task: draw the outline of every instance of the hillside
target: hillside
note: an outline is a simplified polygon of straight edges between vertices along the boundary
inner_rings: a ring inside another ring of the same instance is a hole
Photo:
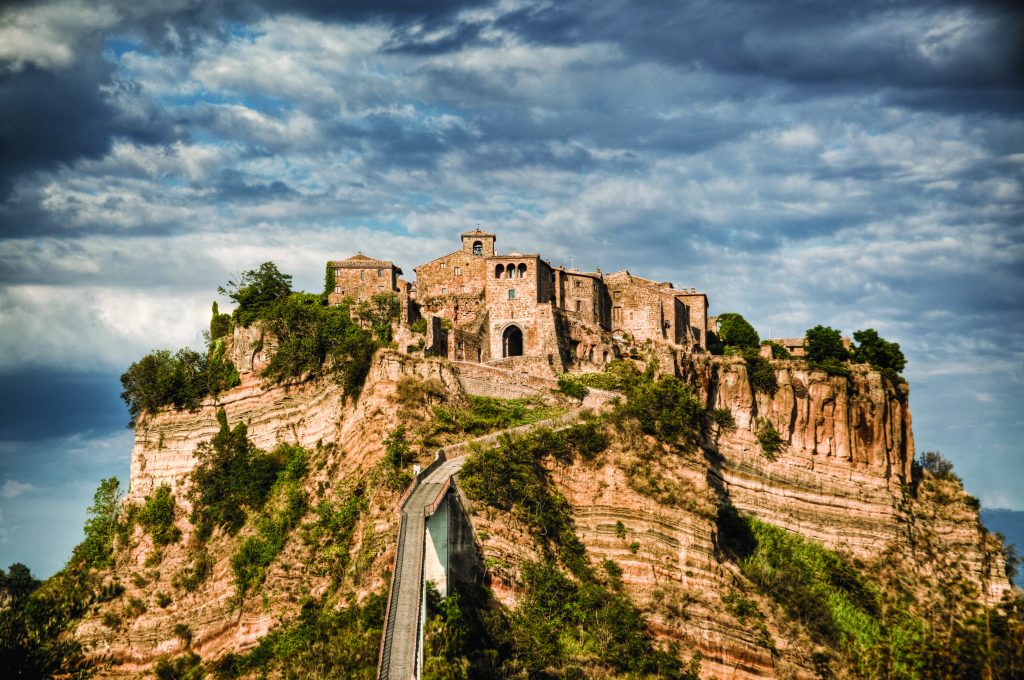
[[[423,602],[422,677],[667,677],[686,678],[1019,677],[1024,664],[1019,592],[1009,582],[1003,544],[981,525],[978,506],[939,455],[915,460],[907,384],[867,364],[818,364],[801,358],[771,359],[686,352],[656,342],[638,343],[604,366],[548,377],[534,371],[428,356],[422,345],[398,352],[388,338],[415,338],[415,329],[369,317],[360,327],[343,307],[323,307],[316,296],[292,295],[246,325],[214,312],[207,357],[150,355],[126,372],[126,391],[146,397],[159,380],[131,381],[171,366],[168,391],[133,409],[135,437],[128,495],[119,506],[113,488],[99,494],[86,539],[67,569],[30,597],[49,606],[68,598],[52,636],[57,654],[95,677],[377,677],[383,634],[407,604],[390,602],[400,562],[425,571],[424,544],[399,539],[399,512],[426,475],[448,460],[431,512],[445,501],[445,537],[460,533],[459,559],[444,557]],[[440,545],[428,532],[427,551]]]

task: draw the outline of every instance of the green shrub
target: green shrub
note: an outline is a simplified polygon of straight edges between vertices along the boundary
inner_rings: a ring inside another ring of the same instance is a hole
[[[782,345],[777,342],[769,340],[765,340],[761,342],[761,346],[768,345],[771,349],[772,359],[778,359],[787,360],[792,358],[791,353]]]
[[[427,331],[427,322],[426,318],[421,317],[409,325],[410,331],[415,334],[420,335],[425,335]]]
[[[200,657],[192,651],[176,658],[164,657],[159,658],[153,667],[153,673],[158,680],[202,680],[205,676],[205,670]]]
[[[360,483],[353,488],[337,493],[334,501],[324,498],[315,506],[316,520],[305,528],[305,541],[315,547],[315,551],[329,567],[336,581],[340,581],[346,570],[350,560],[350,549],[358,520],[367,507],[364,484]]]
[[[626,528],[621,520],[617,520],[615,525],[615,529],[616,537],[623,541],[626,537]]]
[[[129,618],[134,618],[146,612],[147,608],[144,602],[139,598],[133,596],[129,598],[125,608],[125,615]]]
[[[805,331],[805,350],[807,360],[817,363],[821,363],[831,359],[839,362],[846,361],[850,356],[843,343],[840,331],[829,327],[819,325]]]
[[[218,304],[215,300],[212,304],[212,314],[209,329],[209,338],[211,342],[215,341],[229,334],[231,330],[231,314],[220,314]]]
[[[570,461],[578,456],[585,459],[592,458],[608,445],[608,440],[596,422],[591,421],[562,431],[541,430],[524,437],[502,435],[497,446],[480,448],[470,454],[459,475],[461,485],[467,497],[510,512],[529,527],[547,552],[558,556],[575,573],[583,573],[589,570],[583,555],[583,547],[576,536],[568,502],[552,485],[541,461],[549,455],[559,460]]]
[[[687,384],[672,376],[665,376],[655,381],[646,377],[638,381],[627,392],[627,401],[616,406],[615,418],[630,417],[636,419],[642,431],[665,443],[692,446],[696,445],[706,423],[706,413],[701,400]]]
[[[173,585],[188,592],[194,592],[212,573],[214,561],[206,550],[201,548],[191,556],[191,563],[180,570],[172,580]]]
[[[581,383],[574,380],[565,375],[558,376],[558,388],[561,393],[572,398],[577,399],[582,401],[589,393],[588,388]]]
[[[181,623],[176,623],[172,631],[174,636],[181,640],[186,648],[190,646],[193,638],[193,634],[191,629],[187,624]]]
[[[357,392],[370,368],[371,357],[377,346],[370,334],[353,321],[346,305],[323,307],[319,296],[303,293],[293,293],[277,300],[263,310],[261,318],[277,343],[262,376],[272,382],[279,382],[311,375],[332,374],[348,395]]]
[[[862,363],[867,363],[879,370],[889,369],[897,374],[902,372],[906,365],[906,359],[898,343],[887,342],[879,336],[876,330],[870,328],[854,332],[853,337],[857,344],[853,352],[853,360]]]
[[[923,469],[927,471],[933,476],[939,479],[953,481],[960,483],[960,479],[953,471],[954,467],[952,462],[947,459],[941,452],[935,451],[926,451],[919,456],[918,461],[918,465]]]
[[[198,540],[206,540],[217,525],[229,533],[236,533],[244,523],[248,510],[257,511],[262,508],[281,469],[289,462],[290,449],[278,447],[271,455],[258,449],[248,440],[246,424],[238,423],[233,429],[228,426],[226,413],[222,409],[216,414],[220,429],[209,442],[205,442],[196,447],[195,454],[198,462],[191,475],[192,485],[188,493],[193,505],[191,520],[195,526]]]
[[[377,342],[383,344],[389,343],[392,339],[392,332],[393,324],[398,320],[400,312],[400,304],[397,297],[394,293],[379,293],[373,295],[369,301],[362,301],[356,306],[355,311],[357,318],[371,329]]]
[[[785,441],[769,419],[760,417],[756,421],[755,435],[763,455],[770,461],[775,461],[785,445]]]
[[[172,601],[171,596],[167,594],[162,591],[156,591],[155,596],[155,601],[157,605],[161,608],[166,608]]]
[[[810,364],[811,368],[823,371],[829,375],[849,378],[852,374],[850,368],[840,360],[833,358],[828,358],[820,362],[813,362]]]
[[[396,490],[404,488],[412,481],[412,475],[407,469],[413,460],[413,455],[410,447],[406,439],[405,427],[400,425],[393,430],[385,440],[385,452],[384,463],[386,482],[389,488]]]
[[[181,536],[181,531],[173,524],[176,512],[176,502],[169,486],[163,483],[148,497],[136,516],[136,520],[151,536],[155,546],[164,546],[177,542]]]
[[[240,599],[263,583],[267,570],[284,547],[289,532],[297,525],[307,509],[307,502],[300,483],[308,468],[308,454],[301,446],[282,444],[275,449],[275,457],[286,460],[277,476],[268,508],[256,521],[256,534],[247,538],[231,558],[231,563],[236,585],[236,597]]]
[[[217,660],[212,666],[217,678],[236,678],[248,675],[264,677],[274,671],[274,676],[289,677],[350,678],[354,680],[373,680],[376,675],[376,666],[387,598],[385,592],[368,596],[361,604],[338,609],[326,601],[305,601],[296,619],[273,629],[261,639],[257,647],[245,655],[229,654]]]
[[[88,567],[103,568],[112,565],[114,538],[118,532],[121,503],[120,482],[115,476],[102,480],[94,495],[93,504],[87,509],[87,517],[84,528],[85,538],[75,549],[75,557],[81,559]]]
[[[218,292],[229,297],[236,302],[237,306],[232,315],[235,321],[245,328],[254,321],[264,316],[269,308],[279,300],[291,294],[292,277],[279,271],[273,262],[265,262],[257,269],[244,272],[238,281],[229,280],[225,286],[218,288]]]
[[[592,372],[571,374],[571,379],[587,387],[615,391],[625,391],[633,387],[640,380],[641,375],[632,362],[617,359],[606,364],[603,372],[597,373]]]
[[[718,316],[718,337],[723,345],[741,348],[751,348],[756,350],[760,343],[760,338],[753,326],[737,313],[725,313]]]
[[[754,391],[774,395],[778,389],[777,374],[769,361],[759,355],[756,349],[744,350],[743,354],[747,367],[750,384]]]

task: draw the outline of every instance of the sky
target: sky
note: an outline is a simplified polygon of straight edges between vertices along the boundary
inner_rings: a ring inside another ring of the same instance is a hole
[[[394,260],[406,270],[458,247],[458,233],[478,225],[498,233],[498,250],[539,252],[553,263],[618,270],[708,291],[712,313],[740,312],[765,336],[793,337],[820,323],[851,332],[870,327],[905,350],[918,451],[941,450],[985,507],[1024,510],[1024,99],[1024,15],[1009,2],[777,2],[726,0],[684,2],[321,0],[56,0],[0,3],[0,566],[23,561],[40,577],[57,571],[80,539],[86,508],[100,479],[114,474],[127,484],[132,436],[117,379],[130,363],[155,348],[200,347],[218,284],[269,259],[294,276],[296,287],[320,290],[324,261],[362,252]]]

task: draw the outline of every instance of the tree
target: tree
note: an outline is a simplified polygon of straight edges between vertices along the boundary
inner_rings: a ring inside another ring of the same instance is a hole
[[[853,337],[857,345],[853,353],[853,360],[862,363],[867,363],[879,370],[891,369],[897,373],[902,372],[906,365],[906,359],[898,343],[889,342],[880,337],[876,330],[870,328],[854,332]]]
[[[292,276],[281,273],[273,262],[265,262],[257,269],[244,272],[237,281],[231,280],[224,286],[218,288],[218,292],[231,298],[238,304],[233,313],[233,317],[241,326],[248,326],[254,321],[262,317],[266,310],[278,300],[291,294]]]
[[[718,316],[718,335],[722,343],[726,346],[732,346],[742,348],[758,348],[760,341],[759,335],[752,325],[748,322],[739,313],[725,313]]]
[[[806,355],[809,360],[815,362],[825,362],[829,360],[844,361],[850,357],[843,343],[840,331],[829,327],[819,325],[806,331],[805,338]]]
[[[226,335],[230,332],[231,314],[223,314],[219,313],[219,308],[218,304],[215,300],[212,305],[212,313],[209,330],[210,340],[212,342]]]
[[[93,504],[87,509],[87,517],[84,527],[85,539],[75,550],[76,556],[82,558],[88,567],[103,568],[112,564],[113,550],[113,540],[118,527],[121,497],[119,480],[115,477],[103,479],[94,495]]]
[[[123,389],[121,396],[128,408],[131,419],[130,425],[134,425],[138,416],[144,413],[155,413],[163,406],[171,402],[173,395],[176,368],[174,359],[168,350],[156,350],[131,365],[121,377]]]
[[[41,582],[32,576],[28,567],[21,563],[12,563],[6,574],[0,568],[0,596],[4,595],[16,604],[21,602],[40,586]]]

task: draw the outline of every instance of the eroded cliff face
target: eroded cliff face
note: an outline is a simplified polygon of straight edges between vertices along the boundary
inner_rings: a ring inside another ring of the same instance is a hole
[[[229,349],[240,369],[241,385],[205,402],[196,412],[170,410],[138,419],[127,502],[142,502],[159,484],[170,484],[178,504],[177,526],[184,532],[181,540],[157,552],[149,536],[135,526],[131,549],[119,555],[112,576],[127,588],[123,596],[101,606],[75,631],[94,661],[103,665],[99,677],[142,676],[160,655],[183,653],[189,646],[175,631],[176,624],[187,626],[192,636],[190,649],[207,660],[252,648],[275,625],[294,617],[304,596],[319,597],[340,582],[355,600],[385,588],[394,553],[397,522],[394,505],[400,492],[374,485],[355,529],[347,572],[331,574],[330,565],[314,565],[310,549],[294,531],[269,569],[259,591],[238,602],[230,558],[253,529],[247,526],[238,536],[225,536],[218,529],[204,547],[212,564],[211,574],[193,593],[174,586],[174,576],[195,562],[188,495],[189,475],[196,464],[196,448],[218,432],[217,411],[223,407],[230,425],[246,422],[250,441],[267,451],[281,442],[296,443],[314,452],[310,472],[302,485],[312,504],[330,496],[331,490],[364,479],[384,455],[384,439],[397,423],[394,396],[397,382],[405,376],[432,378],[456,393],[461,389],[450,363],[434,359],[414,359],[392,352],[378,352],[359,399],[347,398],[331,379],[308,380],[291,385],[264,386],[257,375],[266,358],[258,333],[251,329],[237,330]],[[135,597],[148,608],[144,613],[126,617],[124,603]],[[104,614],[115,613],[123,619],[117,627],[103,622]],[[154,596],[158,592],[170,595],[170,603],[161,607]]]
[[[897,553],[903,566],[925,581],[936,575],[935,555],[944,555],[943,573],[963,574],[993,603],[1009,589],[998,548],[979,526],[976,509],[963,494],[939,485],[918,489],[911,473],[914,449],[907,392],[864,367],[854,367],[851,378],[829,376],[797,362],[775,362],[779,387],[773,395],[753,392],[741,359],[714,358],[688,365],[686,375],[705,395],[709,408],[728,408],[737,423],[734,431],[711,434],[703,449],[680,452],[629,428],[613,432],[613,446],[593,464],[551,465],[551,478],[573,507],[577,531],[594,566],[609,558],[623,568],[623,584],[661,640],[678,642],[684,654],[702,653],[702,677],[722,678],[816,677],[812,660],[816,645],[771,601],[761,596],[719,549],[715,517],[727,503],[871,565]],[[378,354],[359,400],[345,399],[339,386],[326,379],[285,386],[264,386],[258,377],[270,351],[256,330],[237,330],[228,348],[243,383],[193,413],[173,411],[139,419],[132,459],[130,499],[139,502],[163,482],[174,488],[184,518],[188,516],[188,475],[196,464],[195,449],[217,432],[216,411],[223,407],[230,423],[246,422],[253,443],[266,450],[283,441],[324,452],[304,485],[311,496],[367,474],[383,458],[385,435],[397,424],[396,385],[405,375],[436,380],[453,394],[462,393],[457,367],[441,359],[415,359],[389,351]],[[159,564],[146,566],[155,551],[149,538],[136,529],[135,546],[119,562],[116,573],[128,589],[124,596],[146,600],[149,610],[114,630],[101,623],[103,608],[81,625],[77,633],[94,655],[113,664],[100,675],[142,674],[160,654],[182,652],[186,645],[173,633],[176,623],[188,624],[193,634],[192,649],[207,659],[252,648],[274,625],[293,617],[303,596],[325,593],[333,577],[310,567],[308,548],[290,538],[257,594],[240,603],[234,597],[230,557],[243,537],[215,536],[210,545],[213,575],[191,594],[172,587],[172,576],[189,563],[190,525],[179,518],[183,541],[165,548]],[[514,608],[520,565],[540,555],[527,530],[507,513],[469,505],[491,586],[499,600]],[[355,598],[385,588],[395,551],[398,492],[379,490],[372,496],[356,530],[350,556],[360,571],[345,584]],[[786,442],[775,461],[762,454],[756,435],[759,419],[768,419]],[[756,603],[763,617],[743,616],[727,603],[736,593]],[[153,595],[157,590],[174,594],[168,607],[154,606]],[[132,573],[145,577],[142,586],[132,582]],[[522,390],[540,389],[524,380]]]
[[[679,643],[684,653],[701,652],[703,678],[818,678],[812,655],[823,650],[773,602],[760,594],[719,548],[716,524],[718,509],[726,504],[825,545],[857,561],[866,569],[901,569],[904,582],[914,582],[923,609],[936,584],[969,581],[982,600],[994,605],[1010,589],[998,544],[980,526],[976,507],[956,484],[932,480],[920,485],[913,477],[914,445],[906,386],[895,386],[867,367],[855,366],[851,377],[831,376],[796,362],[776,362],[778,389],[773,395],[753,392],[744,361],[725,357],[690,366],[689,378],[700,387],[710,408],[728,408],[737,423],[734,431],[711,434],[703,450],[679,451],[629,429],[614,432],[614,445],[595,464],[551,465],[550,476],[573,507],[577,532],[595,569],[607,558],[622,567],[624,587],[644,612],[658,638]],[[539,556],[528,530],[508,514],[470,504],[495,593],[506,605],[515,606],[518,566]],[[763,455],[755,433],[761,418],[769,419],[786,444],[774,461]],[[764,617],[745,615],[728,603],[736,594],[755,603]],[[841,677],[857,676],[837,667]]]

